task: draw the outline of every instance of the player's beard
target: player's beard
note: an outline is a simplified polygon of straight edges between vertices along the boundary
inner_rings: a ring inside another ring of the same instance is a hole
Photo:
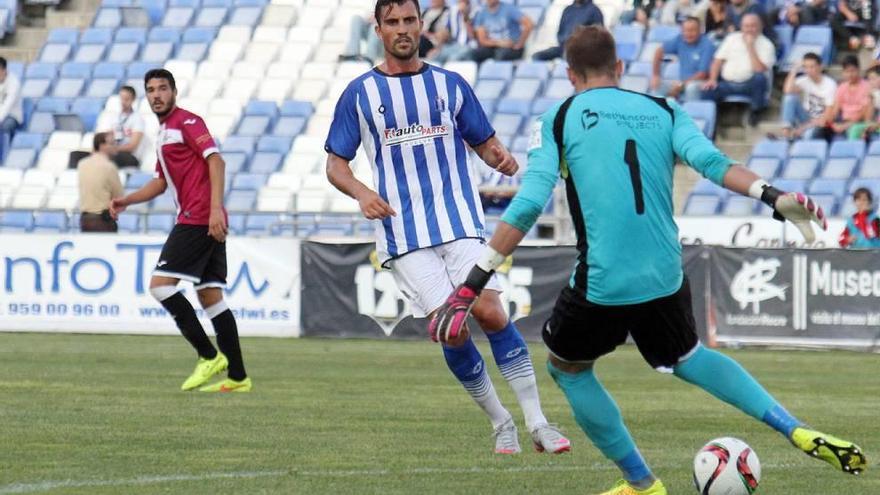
[[[164,117],[169,114],[174,107],[176,102],[174,98],[171,98],[167,103],[164,109],[160,111],[154,110],[154,114],[160,119]]]
[[[399,39],[392,43],[390,47],[386,49],[388,54],[398,60],[404,62],[412,60],[417,56],[419,45],[418,38],[408,38],[407,40],[410,44],[410,49],[407,50],[398,48],[398,43]]]

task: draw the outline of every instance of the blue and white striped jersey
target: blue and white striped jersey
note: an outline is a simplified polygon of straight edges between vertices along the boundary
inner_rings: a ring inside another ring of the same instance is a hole
[[[375,190],[398,214],[376,223],[377,249],[381,263],[417,249],[434,246],[462,238],[483,238],[484,219],[477,189],[479,179],[471,174],[465,142],[472,146],[482,144],[494,135],[494,130],[469,85],[457,74],[425,63],[419,72],[388,76],[375,68],[352,81],[340,97],[325,145],[326,151],[352,161],[361,143],[372,165]]]

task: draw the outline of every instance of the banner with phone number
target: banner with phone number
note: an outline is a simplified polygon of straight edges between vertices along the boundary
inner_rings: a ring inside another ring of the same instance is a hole
[[[171,317],[149,293],[149,280],[166,236],[94,234],[3,234],[0,244],[0,331],[49,331],[103,333],[174,334],[177,330]],[[299,336],[299,282],[300,265],[299,241],[288,238],[233,238],[227,241],[228,284],[225,297],[237,320],[240,334],[244,336]],[[211,324],[201,309],[191,284],[183,282],[181,286],[197,311],[207,332],[212,333]]]

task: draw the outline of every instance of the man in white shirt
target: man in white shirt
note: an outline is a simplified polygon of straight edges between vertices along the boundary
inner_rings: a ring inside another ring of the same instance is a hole
[[[729,96],[736,95],[749,97],[751,112],[748,122],[753,126],[757,124],[759,114],[767,105],[768,87],[769,81],[768,74],[776,61],[775,48],[772,42],[762,34],[762,22],[760,16],[753,14],[747,14],[742,17],[741,31],[732,33],[727,36],[716,51],[707,82],[703,86],[703,99],[721,102]]]
[[[10,138],[14,132],[23,121],[23,113],[21,97],[21,84],[17,76],[7,71],[7,60],[0,56],[0,133],[8,134]]]
[[[139,159],[140,147],[143,139],[145,126],[144,120],[140,113],[132,109],[137,95],[131,86],[123,86],[120,90],[119,95],[122,110],[114,122],[112,131],[117,149],[114,161],[119,168],[140,166]]]
[[[784,95],[782,102],[782,119],[785,125],[782,131],[785,138],[790,140],[799,138],[812,139],[817,137],[817,132],[826,126],[825,112],[833,105],[838,84],[831,78],[823,74],[822,60],[816,53],[806,53],[799,66],[793,67],[786,78],[783,89]]]

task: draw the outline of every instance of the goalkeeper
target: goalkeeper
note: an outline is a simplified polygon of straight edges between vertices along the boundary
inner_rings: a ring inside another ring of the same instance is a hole
[[[541,213],[560,176],[564,179],[577,240],[578,258],[568,285],[563,288],[541,335],[550,353],[548,370],[569,401],[577,422],[603,454],[618,465],[625,479],[605,494],[667,494],[663,484],[651,473],[624,424],[619,409],[593,372],[595,361],[632,337],[645,360],[659,372],[670,373],[703,389],[780,432],[798,448],[849,473],[858,474],[867,465],[864,456],[856,445],[810,429],[790,414],[739,364],[722,354],[700,345],[695,329],[689,285],[681,267],[681,251],[673,215],[672,188],[675,155],[718,185],[762,201],[774,209],[774,217],[794,222],[808,242],[815,240],[811,221],[824,229],[827,224],[822,210],[807,196],[778,190],[742,166],[736,165],[706,138],[676,103],[616,88],[623,67],[616,57],[614,39],[606,29],[593,26],[580,29],[565,44],[569,75],[577,94],[547,111],[536,124],[529,149],[528,164],[519,193],[513,199],[481,259],[433,318],[428,331],[441,340],[456,339],[471,305],[497,266],[515,249]]]

